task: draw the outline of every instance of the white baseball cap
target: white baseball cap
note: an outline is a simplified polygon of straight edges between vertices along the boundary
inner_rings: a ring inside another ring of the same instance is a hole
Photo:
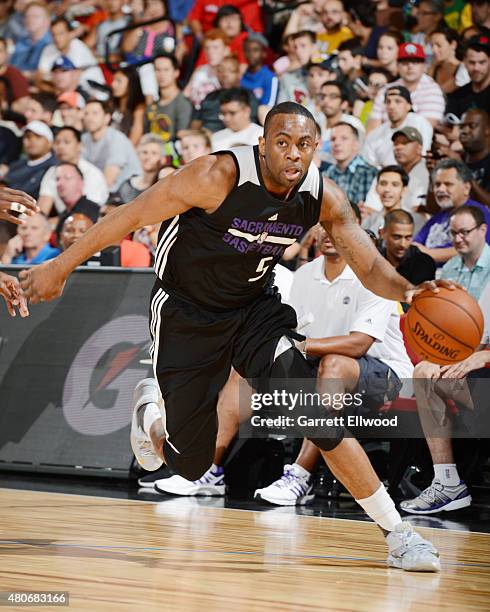
[[[25,127],[23,131],[24,135],[28,131],[32,132],[37,135],[44,137],[51,143],[53,142],[53,134],[50,128],[47,124],[39,120],[35,120],[28,123]]]

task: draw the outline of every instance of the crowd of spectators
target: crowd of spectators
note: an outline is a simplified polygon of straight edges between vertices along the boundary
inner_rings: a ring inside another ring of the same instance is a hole
[[[323,174],[341,187],[360,214],[362,226],[370,232],[381,252],[399,272],[415,283],[440,275],[460,282],[478,299],[490,279],[490,0],[316,0],[300,3],[283,0],[105,0],[5,0],[0,3],[0,184],[27,192],[38,200],[41,211],[17,232],[14,226],[0,221],[0,263],[36,264],[56,256],[115,207],[130,201],[159,180],[200,155],[236,146],[257,144],[267,112],[275,103],[290,100],[307,106],[317,122],[319,143],[314,162]],[[119,252],[111,261],[127,267],[150,266],[155,249],[159,226],[146,227],[110,248]],[[315,232],[309,232],[286,252],[283,263],[293,271],[319,255]]]

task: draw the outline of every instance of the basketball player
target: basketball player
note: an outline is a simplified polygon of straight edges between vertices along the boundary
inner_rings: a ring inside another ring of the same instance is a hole
[[[318,142],[313,116],[301,105],[289,101],[276,106],[268,113],[258,147],[245,146],[199,158],[155,185],[93,226],[80,240],[55,259],[21,273],[21,286],[31,303],[58,298],[70,273],[90,256],[145,225],[162,222],[155,264],[157,279],[152,293],[150,326],[153,339],[152,354],[155,374],[164,400],[159,411],[143,387],[133,415],[132,446],[139,463],[157,468],[165,461],[176,473],[190,480],[198,479],[213,462],[217,429],[216,408],[218,395],[228,377],[231,366],[245,379],[287,380],[312,378],[300,344],[295,346],[296,315],[292,308],[283,304],[268,287],[272,269],[288,246],[320,220],[342,256],[367,288],[387,299],[409,301],[416,290],[376,250],[367,234],[357,225],[350,204],[341,190],[320,175],[312,160]],[[341,426],[322,430],[322,437],[311,439],[320,449],[330,469],[383,531],[389,548],[388,565],[410,571],[439,571],[440,563],[436,549],[404,523],[357,440],[345,437]],[[423,285],[437,290],[436,282]]]

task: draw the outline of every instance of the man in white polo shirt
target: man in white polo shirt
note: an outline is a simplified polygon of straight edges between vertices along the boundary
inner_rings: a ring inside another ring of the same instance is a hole
[[[316,370],[319,384],[328,383],[328,392],[343,393],[363,392],[362,414],[374,412],[397,396],[402,385],[401,381],[412,377],[413,367],[406,352],[399,324],[399,305],[395,302],[380,298],[365,288],[335,249],[324,230],[320,227],[318,237],[322,256],[301,267],[295,274],[289,302],[295,308],[299,321],[309,316],[314,319],[300,331],[307,337],[302,348]],[[268,486],[255,492],[255,497],[279,505],[290,505],[305,504],[313,499],[311,476],[321,455],[313,443],[305,439],[295,463],[285,466],[282,478]]]
[[[400,45],[398,55],[398,65],[400,78],[388,86],[401,85],[407,88],[410,93],[414,111],[427,119],[434,126],[442,120],[445,110],[445,101],[443,93],[439,85],[426,73],[425,54],[423,48],[419,45],[409,42]],[[382,88],[376,97],[373,106],[373,110],[368,123],[368,133],[377,127],[388,119],[384,99],[386,88]]]

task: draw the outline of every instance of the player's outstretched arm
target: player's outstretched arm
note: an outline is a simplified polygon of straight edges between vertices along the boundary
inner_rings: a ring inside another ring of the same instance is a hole
[[[230,155],[200,157],[175,173],[164,178],[128,204],[119,207],[112,213],[90,228],[78,241],[57,257],[42,265],[20,272],[21,284],[25,296],[32,303],[51,300],[61,295],[66,280],[73,270],[96,253],[110,245],[119,243],[125,236],[144,226],[159,223],[196,207],[212,212],[216,210],[234,186],[236,178],[236,167]]]
[[[16,309],[17,307],[22,318],[29,315],[26,300],[23,295],[18,280],[14,277],[1,272],[0,273],[0,294],[4,299],[8,310],[11,316],[16,317]]]
[[[369,236],[357,223],[351,206],[343,191],[328,179],[324,179],[324,191],[320,221],[322,225],[328,233],[335,246],[342,255],[366,288],[378,295],[387,299],[406,302],[410,302],[417,293],[426,289],[430,289],[436,292],[439,285],[454,289],[457,285],[448,281],[429,281],[417,287],[413,285],[397,273],[394,267],[378,252]]]

